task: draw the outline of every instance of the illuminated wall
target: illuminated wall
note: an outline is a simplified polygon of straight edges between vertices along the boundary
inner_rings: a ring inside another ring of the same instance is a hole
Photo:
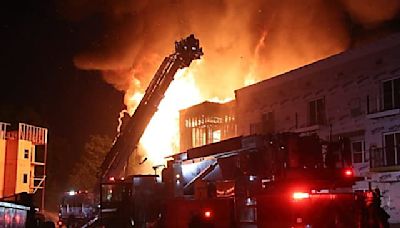
[[[0,121],[0,198],[3,197],[4,185],[4,177],[5,160],[6,148],[6,128],[7,124],[5,123],[1,123]]]
[[[4,179],[5,183],[4,195],[8,196],[23,192],[31,192],[31,183],[33,176],[34,171],[34,167],[31,163],[31,159],[33,156],[34,151],[34,147],[30,141],[23,140],[9,139],[7,142],[7,147],[5,159],[6,162]]]
[[[34,167],[31,163],[33,156],[34,158],[35,148],[32,144],[32,142],[24,140],[19,140],[18,150],[17,155],[17,159],[16,182],[15,191],[16,193],[25,192],[31,192],[30,183],[32,179],[34,171]]]

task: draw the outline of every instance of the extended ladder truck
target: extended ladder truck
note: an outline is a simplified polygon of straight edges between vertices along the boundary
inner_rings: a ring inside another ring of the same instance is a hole
[[[157,220],[158,213],[156,213],[159,202],[153,196],[155,192],[159,190],[156,179],[157,175],[141,175],[130,177],[124,177],[123,173],[129,157],[136,148],[148,124],[155,113],[166,91],[178,70],[188,67],[193,60],[199,59],[203,54],[202,49],[199,45],[199,41],[193,34],[179,41],[175,42],[175,52],[164,59],[162,63],[149,84],[141,101],[130,119],[115,141],[111,149],[106,156],[101,166],[100,175],[101,184],[100,201],[100,214],[97,222],[106,227],[142,227]]]

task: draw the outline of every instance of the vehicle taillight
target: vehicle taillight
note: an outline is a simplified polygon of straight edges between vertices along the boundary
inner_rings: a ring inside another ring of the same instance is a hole
[[[14,218],[17,224],[19,224],[21,222],[21,218],[19,214],[16,214]]]
[[[212,217],[212,212],[210,210],[206,210],[205,212],[204,210],[204,216],[207,220],[208,219]]]
[[[292,194],[294,200],[297,200],[306,199],[310,197],[309,193],[303,192],[294,192],[293,195]]]
[[[349,168],[348,168],[344,170],[344,175],[347,177],[352,177],[353,175],[353,170]]]
[[[5,219],[5,223],[7,224],[11,224],[11,218],[9,214],[5,214],[4,219]]]

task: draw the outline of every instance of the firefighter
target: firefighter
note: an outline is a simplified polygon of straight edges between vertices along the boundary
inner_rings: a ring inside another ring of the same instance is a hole
[[[366,193],[366,205],[368,222],[367,223],[369,228],[389,228],[388,218],[390,217],[386,212],[381,206],[381,196],[379,188],[375,188],[374,190],[371,190]]]
[[[379,220],[379,227],[382,228],[389,228],[389,225],[388,220],[390,217],[390,216],[381,206],[381,198],[382,196],[378,187],[376,188],[375,188],[373,193],[374,197],[374,207],[375,207],[377,211],[377,215]]]

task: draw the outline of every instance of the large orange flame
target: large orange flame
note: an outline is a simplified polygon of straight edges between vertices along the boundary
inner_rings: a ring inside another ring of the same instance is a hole
[[[155,165],[163,164],[166,156],[179,152],[179,111],[202,101],[202,98],[200,92],[196,86],[193,72],[188,69],[178,71],[174,80],[167,91],[164,98],[161,102],[159,109],[150,122],[141,140],[141,142],[145,150],[148,159]]]
[[[171,84],[166,92],[164,97],[159,106],[158,110],[152,118],[143,135],[140,142],[142,147],[146,151],[140,151],[148,160],[153,166],[164,164],[166,156],[179,152],[179,111],[201,102],[208,98],[202,95],[195,80],[198,67],[201,67],[202,60],[198,60],[192,63],[192,67],[181,70],[179,70],[175,76],[175,80]],[[129,95],[126,101],[130,115],[131,115],[143,96],[143,93],[137,91],[134,93]],[[207,99],[216,102],[225,102],[232,99],[231,97],[222,99],[214,97],[214,98]]]

